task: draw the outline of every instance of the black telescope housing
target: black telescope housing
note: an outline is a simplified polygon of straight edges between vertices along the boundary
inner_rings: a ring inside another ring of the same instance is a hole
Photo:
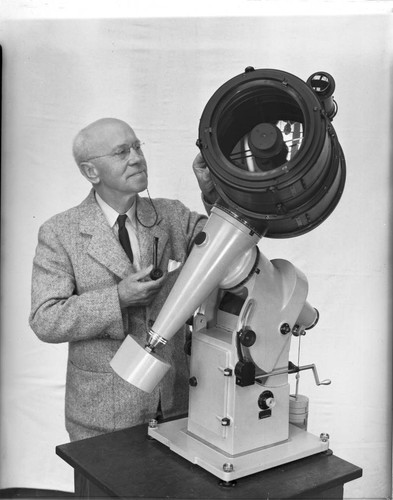
[[[250,224],[262,235],[273,238],[287,238],[303,234],[315,228],[330,215],[338,203],[344,188],[346,172],[344,155],[331,122],[337,110],[332,94],[336,85],[329,73],[319,72],[324,76],[320,86],[316,84],[315,77],[306,82],[287,72],[274,69],[256,69],[248,67],[245,72],[231,79],[219,88],[208,101],[200,119],[198,145],[211,174],[220,198],[218,204],[229,209]]]

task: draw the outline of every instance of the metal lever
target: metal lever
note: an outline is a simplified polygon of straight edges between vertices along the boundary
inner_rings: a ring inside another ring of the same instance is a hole
[[[298,373],[298,372],[311,369],[313,373],[316,385],[318,386],[323,385],[330,385],[332,380],[327,379],[320,381],[317,370],[315,364],[311,364],[302,366],[297,366],[290,363],[290,367],[288,369],[284,369],[274,370],[270,372],[260,375],[256,376],[255,379],[258,380],[264,379],[271,376],[280,375],[288,373],[289,374]]]

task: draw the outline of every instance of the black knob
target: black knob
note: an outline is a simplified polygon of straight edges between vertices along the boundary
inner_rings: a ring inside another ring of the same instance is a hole
[[[205,241],[207,236],[206,232],[202,231],[201,232],[197,234],[194,240],[194,243],[199,246],[200,245]]]
[[[280,328],[280,330],[281,334],[286,335],[291,332],[291,328],[289,324],[287,323],[283,323]]]
[[[275,404],[274,397],[273,393],[271,391],[267,390],[268,391],[265,391],[259,396],[258,401],[258,406],[263,410],[271,409]]]
[[[245,329],[240,333],[239,338],[242,345],[246,347],[250,347],[255,344],[256,339],[256,335],[254,331],[250,329]]]
[[[196,387],[198,383],[197,378],[194,376],[189,379],[189,385],[192,387]]]

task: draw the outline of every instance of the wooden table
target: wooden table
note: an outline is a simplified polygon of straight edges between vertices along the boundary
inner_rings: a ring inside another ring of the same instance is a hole
[[[312,456],[237,480],[235,487],[220,487],[220,480],[208,472],[178,455],[162,444],[147,437],[147,424],[135,427],[83,440],[56,446],[56,454],[75,469],[75,492],[77,496],[90,498],[103,497],[133,498],[216,499],[320,499],[342,499],[344,484],[362,476],[362,469],[333,455],[331,451]]]

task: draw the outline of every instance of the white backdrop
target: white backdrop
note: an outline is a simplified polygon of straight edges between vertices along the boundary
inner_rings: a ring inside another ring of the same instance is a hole
[[[0,42],[3,48],[1,359],[1,488],[19,487],[73,490],[73,470],[55,455],[55,446],[69,440],[64,428],[63,406],[66,346],[40,343],[28,326],[31,266],[39,227],[50,216],[81,202],[90,188],[72,161],[71,144],[76,131],[91,121],[104,116],[115,116],[130,122],[146,145],[151,195],[182,199],[191,209],[203,210],[191,168],[200,115],[210,96],[222,84],[251,65],[257,68],[277,68],[293,73],[305,80],[312,72],[324,70],[334,75],[339,113],[333,121],[347,160],[347,185],[337,211],[320,227],[304,236],[287,240],[263,240],[259,246],[268,258],[287,258],[304,271],[310,281],[309,301],[322,313],[319,325],[302,340],[302,364],[316,363],[321,378],[332,378],[332,386],[318,388],[307,373],[301,377],[300,391],[310,397],[309,431],[330,433],[333,453],[363,468],[363,477],[345,486],[345,498],[367,499],[385,498],[391,495],[391,331],[389,276],[391,271],[389,245],[391,105],[392,19],[386,8],[386,14],[288,15],[248,15],[245,9],[239,17],[172,17],[81,20],[0,20]]]

